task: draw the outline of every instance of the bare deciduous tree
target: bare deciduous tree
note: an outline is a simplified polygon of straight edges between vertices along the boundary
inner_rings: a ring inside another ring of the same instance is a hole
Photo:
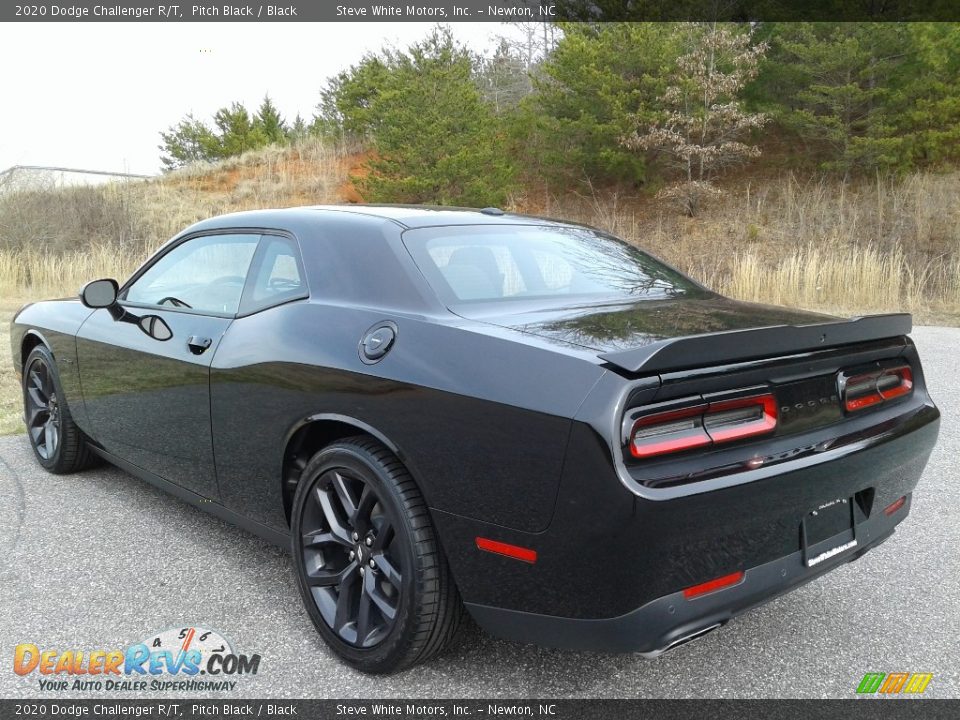
[[[695,216],[702,198],[717,191],[711,184],[712,177],[722,169],[760,155],[760,149],[741,140],[750,130],[762,127],[768,118],[763,113],[747,113],[739,96],[746,84],[756,76],[759,61],[768,47],[766,43],[752,44],[750,34],[730,26],[713,24],[691,24],[689,33],[692,50],[678,58],[676,72],[662,99],[665,109],[661,122],[635,130],[621,142],[633,150],[653,151],[666,157],[686,177],[683,181],[665,189],[663,196],[679,201],[688,215]]]

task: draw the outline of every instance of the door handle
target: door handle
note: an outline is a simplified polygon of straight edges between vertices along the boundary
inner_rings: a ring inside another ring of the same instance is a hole
[[[188,338],[187,343],[188,347],[193,354],[197,355],[201,354],[212,345],[212,338],[193,335]]]

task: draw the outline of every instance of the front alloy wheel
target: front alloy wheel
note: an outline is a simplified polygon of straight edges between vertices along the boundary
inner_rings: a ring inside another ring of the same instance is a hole
[[[74,472],[96,464],[97,458],[90,449],[87,438],[74,422],[63,391],[54,357],[46,346],[39,344],[30,351],[23,365],[23,381],[24,417],[31,446],[38,461],[49,472],[58,474]]]
[[[340,441],[318,452],[302,470],[292,510],[292,540],[299,587],[308,612],[322,637],[341,658],[362,671],[378,673],[393,672],[438,654],[454,635],[462,615],[461,605],[422,496],[404,467],[390,451],[372,438],[358,437]]]
[[[60,444],[61,428],[61,415],[51,369],[43,357],[35,357],[26,370],[25,377],[25,398],[26,422],[32,445],[41,460],[49,461],[55,457]]]

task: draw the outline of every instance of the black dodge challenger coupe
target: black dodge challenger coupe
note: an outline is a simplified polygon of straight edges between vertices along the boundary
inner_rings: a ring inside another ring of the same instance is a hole
[[[738,614],[858,557],[888,538],[910,510],[911,496],[937,438],[940,416],[925,387],[908,315],[870,316],[849,320],[726,299],[622,241],[588,227],[488,210],[355,206],[245,212],[198,222],[167,243],[127,281],[93,280],[77,298],[29,304],[14,317],[12,331],[13,365],[21,371],[26,422],[37,461],[54,474],[78,471],[100,457],[190,502],[292,550],[302,599],[321,636],[343,660],[367,672],[390,672],[434,656],[450,641],[466,609],[484,629],[507,638],[577,649],[638,652],[653,656],[716,628]]]

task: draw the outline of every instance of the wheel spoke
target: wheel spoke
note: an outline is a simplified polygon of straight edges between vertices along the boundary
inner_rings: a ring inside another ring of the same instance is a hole
[[[345,478],[339,472],[331,471],[331,485],[335,492],[344,510],[345,517],[352,518],[355,516],[357,509],[357,504],[349,487]]]
[[[376,496],[369,485],[364,485],[361,497],[351,518],[351,523],[358,531],[365,532],[369,526],[369,518],[370,512],[376,503]]]
[[[45,407],[33,407],[28,411],[27,426],[33,428],[38,426],[45,425],[49,416],[49,410]]]
[[[401,574],[393,563],[382,553],[374,553],[372,557],[376,564],[377,569],[386,581],[395,587],[399,592],[402,578]]]
[[[38,379],[38,387],[45,397],[50,397],[52,386],[49,368],[44,361],[38,364],[38,371],[37,375]]]
[[[381,519],[372,548],[373,552],[381,552],[388,547],[394,536],[394,529],[392,524],[384,514]]]
[[[359,590],[357,580],[359,577],[359,572],[352,572],[346,575],[345,581],[340,586],[333,629],[339,634],[352,619],[357,591]],[[350,563],[355,569],[357,563]]]
[[[343,538],[331,532],[320,530],[306,533],[302,536],[303,548],[313,548],[324,545],[331,544],[335,544],[340,546],[351,547],[351,544]]]
[[[46,409],[48,404],[48,398],[42,393],[41,389],[35,386],[30,386],[28,389],[28,393],[30,400],[37,409]]]
[[[341,586],[341,593],[342,588],[352,583],[358,567],[357,562],[351,562],[344,569],[336,571],[322,569],[307,574],[307,581],[310,586],[318,587]]]
[[[30,372],[30,384],[42,393],[45,398],[47,394],[44,390],[46,387],[46,369],[42,363],[36,362]]]
[[[370,598],[387,621],[391,621],[395,618],[397,611],[397,607],[391,604],[390,602],[377,586],[374,580],[364,586],[365,594]]]
[[[329,526],[330,532],[337,536],[345,544],[350,544],[351,540],[351,533],[347,527],[340,518],[332,504],[328,492],[316,486],[314,491],[314,495],[322,510],[325,518]]]
[[[360,597],[359,604],[359,609],[357,621],[357,645],[364,646],[367,638],[370,633],[370,618],[371,596],[367,589],[368,585],[373,582],[372,575],[368,574],[364,577],[363,584],[363,590]]]

